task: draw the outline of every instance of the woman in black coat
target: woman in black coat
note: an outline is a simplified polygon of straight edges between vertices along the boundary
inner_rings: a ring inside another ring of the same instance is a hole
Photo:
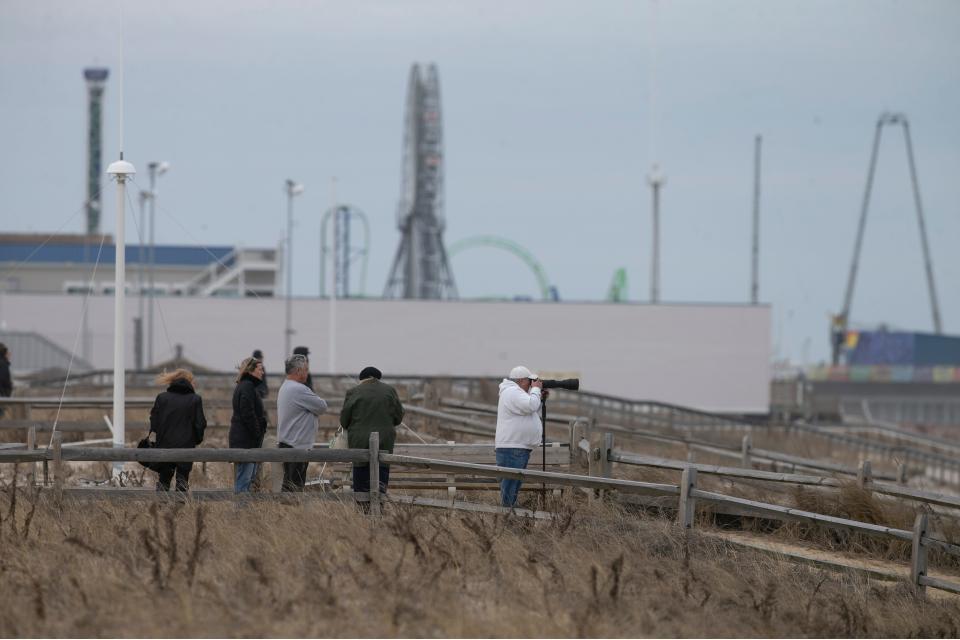
[[[232,401],[232,414],[229,435],[229,448],[261,448],[267,427],[267,419],[262,399],[258,389],[264,376],[263,363],[258,359],[251,357],[245,359],[240,365]],[[235,463],[235,493],[249,492],[251,483],[256,474],[257,463]]]
[[[150,431],[156,433],[156,447],[161,448],[194,448],[203,441],[206,424],[201,397],[194,392],[194,378],[191,372],[185,369],[177,369],[170,373],[164,373],[157,377],[157,382],[168,388],[158,395],[150,413]],[[157,491],[169,491],[172,478],[176,475],[176,491],[187,491],[189,478],[193,462],[172,462],[170,463],[156,463],[151,467],[159,473]]]
[[[13,387],[10,369],[9,351],[5,344],[0,343],[0,397],[10,397],[12,394]],[[4,416],[4,408],[0,405],[0,417]]]

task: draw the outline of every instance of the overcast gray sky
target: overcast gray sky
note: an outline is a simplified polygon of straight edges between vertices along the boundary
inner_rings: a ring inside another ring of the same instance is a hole
[[[655,116],[650,117],[651,1],[432,1],[178,1],[125,3],[125,150],[145,187],[147,161],[168,160],[173,168],[161,181],[158,242],[274,246],[283,234],[285,177],[307,185],[296,205],[295,293],[317,295],[319,215],[331,204],[331,176],[338,177],[337,199],[359,206],[372,220],[372,239],[367,294],[380,294],[398,240],[395,219],[400,180],[403,110],[410,63],[433,60],[441,75],[446,162],[447,242],[482,234],[503,235],[536,255],[565,300],[603,300],[615,269],[627,267],[632,301],[649,299],[650,193],[646,182],[654,140],[667,180],[662,197],[662,300],[744,302],[749,296],[753,137],[764,135],[760,298],[773,305],[774,353],[799,363],[828,357],[828,317],[842,302],[876,117],[884,110],[904,111],[910,119],[945,329],[960,334],[960,37],[960,3],[950,0],[659,2]],[[119,150],[119,1],[0,0],[0,226],[7,231],[53,231],[81,207],[84,196],[85,94],[83,66],[108,65],[105,165]],[[882,146],[852,317],[854,324],[930,331],[932,324],[902,136],[890,129]],[[474,250],[453,256],[454,273],[462,296],[537,294],[534,279],[513,256],[493,250]],[[112,197],[107,198],[102,228],[114,230]],[[65,230],[82,231],[82,215]]]

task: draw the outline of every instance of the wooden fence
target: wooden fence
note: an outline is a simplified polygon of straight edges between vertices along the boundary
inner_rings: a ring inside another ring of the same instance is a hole
[[[697,499],[709,504],[715,513],[739,516],[749,516],[789,521],[798,521],[830,528],[856,532],[876,537],[897,539],[911,542],[911,582],[919,588],[930,586],[960,594],[960,584],[950,583],[927,575],[927,549],[932,548],[960,557],[960,546],[929,535],[929,517],[927,513],[917,514],[913,531],[899,529],[845,519],[698,489],[697,484],[698,472],[722,477],[838,488],[842,483],[833,478],[696,464],[638,455],[613,449],[613,434],[603,434],[601,448],[591,448],[587,440],[580,440],[574,450],[587,454],[590,463],[599,458],[601,464],[590,467],[602,475],[612,475],[612,462],[681,470],[679,501],[677,508],[677,520],[685,529],[694,527]],[[865,475],[861,465],[861,476],[858,480],[864,489],[898,497],[960,509],[960,498],[935,494],[874,482],[869,478],[869,462]]]
[[[918,447],[899,444],[889,444],[852,435],[837,428],[827,428],[801,423],[794,423],[784,427],[772,427],[773,429],[782,430],[789,434],[793,432],[825,440],[832,445],[838,445],[862,454],[875,454],[889,460],[898,459],[908,466],[923,466],[926,474],[942,483],[960,486],[960,445],[928,439],[914,439],[910,441],[941,452],[925,450]],[[879,434],[888,434],[890,429],[875,431]]]
[[[691,468],[703,473],[735,480],[758,481],[829,488],[839,488],[855,479],[844,481],[832,476],[764,471],[751,468],[752,459],[747,455],[741,457],[741,467],[719,466],[639,454],[614,448],[614,434],[608,431],[600,433],[593,437],[597,444],[591,448],[588,425],[577,420],[570,424],[570,440],[569,449],[574,456],[585,454],[590,462],[600,460],[601,464],[597,466],[598,472],[609,474],[610,470],[609,464],[614,462],[632,465],[681,471]],[[877,481],[884,479],[873,474],[870,460],[863,460],[856,470],[843,470],[848,475],[855,476],[856,483],[865,490],[876,493],[932,505],[960,509],[960,497],[915,489],[903,485]],[[904,478],[901,472],[898,479]],[[750,451],[744,446],[744,452]]]
[[[643,482],[590,475],[538,471],[533,469],[516,469],[384,452],[379,451],[379,434],[372,433],[368,450],[296,449],[184,449],[64,448],[61,435],[57,432],[49,449],[14,451],[0,451],[0,463],[25,463],[48,462],[53,466],[54,492],[61,500],[64,493],[64,464],[68,462],[256,462],[264,463],[313,462],[368,464],[371,488],[379,486],[379,462],[450,473],[467,473],[499,479],[513,479],[637,496],[648,496],[676,500],[679,524],[685,528],[694,527],[697,501],[762,517],[815,523],[820,526],[911,542],[911,581],[919,590],[930,586],[960,594],[960,585],[927,576],[927,549],[934,548],[960,557],[960,547],[930,535],[927,514],[918,515],[913,531],[897,529],[743,499],[697,488],[698,467],[691,465],[684,467],[679,485]],[[381,500],[387,499],[375,490],[366,495],[372,514],[381,514]],[[609,453],[599,471],[610,474],[611,457]],[[612,453],[612,435],[603,439]],[[795,482],[800,476],[788,479]]]

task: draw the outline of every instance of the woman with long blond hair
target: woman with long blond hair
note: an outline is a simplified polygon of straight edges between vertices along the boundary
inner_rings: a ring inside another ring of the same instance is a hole
[[[264,369],[262,361],[254,357],[248,357],[239,364],[232,404],[232,412],[229,436],[229,448],[261,448],[267,427],[267,418],[262,399],[258,389],[264,377]],[[249,493],[252,481],[257,471],[257,463],[235,463],[235,493]]]
[[[157,383],[167,388],[157,396],[150,413],[150,431],[156,433],[156,447],[161,448],[194,448],[203,441],[206,422],[202,404],[202,399],[194,390],[194,375],[188,370],[179,368],[171,372],[163,372],[156,379]],[[176,491],[187,491],[189,478],[193,462],[156,463],[152,468],[158,473],[157,491],[169,491],[172,478],[176,475]]]

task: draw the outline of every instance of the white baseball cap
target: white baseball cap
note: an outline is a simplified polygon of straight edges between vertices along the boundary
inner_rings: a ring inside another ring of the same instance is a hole
[[[514,380],[519,379],[530,379],[535,380],[539,377],[537,374],[533,373],[526,367],[521,365],[513,368],[510,372],[509,378]]]

